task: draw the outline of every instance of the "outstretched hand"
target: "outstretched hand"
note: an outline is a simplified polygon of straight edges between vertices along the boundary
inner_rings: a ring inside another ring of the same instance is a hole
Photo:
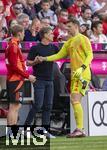
[[[29,75],[29,81],[33,83],[36,81],[36,77],[33,75]]]
[[[46,61],[46,57],[38,56],[36,56],[37,61],[40,63],[44,61]]]
[[[34,60],[34,61],[36,64],[41,63],[41,59],[40,61],[39,56],[36,56]]]

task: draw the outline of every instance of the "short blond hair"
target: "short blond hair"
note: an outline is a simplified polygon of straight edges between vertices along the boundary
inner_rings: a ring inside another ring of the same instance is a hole
[[[19,32],[23,32],[24,30],[23,26],[22,26],[18,24],[19,25],[15,25],[11,28],[11,32],[13,36],[17,36]]]

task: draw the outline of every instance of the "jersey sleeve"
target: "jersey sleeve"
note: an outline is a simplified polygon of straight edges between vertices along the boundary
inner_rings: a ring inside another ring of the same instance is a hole
[[[87,67],[91,62],[93,58],[93,53],[90,41],[89,40],[87,37],[85,37],[81,39],[82,43],[82,47],[86,56],[86,59],[84,63],[83,64]]]
[[[11,69],[15,72],[21,75],[22,77],[27,78],[29,77],[29,75],[26,71],[22,71],[17,65],[18,59],[18,50],[16,45],[12,45],[10,50],[12,51],[9,53],[9,64],[11,64]],[[13,58],[14,58],[14,59],[13,60]]]
[[[68,53],[67,49],[68,47],[68,42],[65,42],[63,46],[59,52],[58,53],[47,57],[47,61],[54,61],[67,57]]]

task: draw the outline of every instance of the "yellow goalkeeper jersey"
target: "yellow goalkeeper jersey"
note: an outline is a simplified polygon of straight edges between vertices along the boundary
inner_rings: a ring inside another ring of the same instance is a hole
[[[73,73],[73,72],[84,64],[87,67],[82,74],[82,76],[85,80],[86,79],[90,80],[91,78],[90,68],[90,64],[93,58],[93,54],[91,44],[88,38],[82,34],[78,33],[76,36],[72,37],[67,41],[66,41],[61,49],[57,54],[53,55],[47,57],[47,61],[53,61],[58,60],[62,58],[64,58],[68,56],[70,57],[70,61],[71,73],[71,78]]]

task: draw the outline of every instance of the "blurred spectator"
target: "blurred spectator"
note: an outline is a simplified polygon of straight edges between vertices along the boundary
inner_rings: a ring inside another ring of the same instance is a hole
[[[13,26],[18,24],[17,20],[15,19],[14,19],[10,21],[9,24],[9,28],[12,28]]]
[[[7,25],[6,18],[5,18],[8,14],[8,13],[5,9],[4,5],[2,1],[0,1],[0,27],[2,30],[2,27],[7,27]]]
[[[17,0],[18,3],[23,3],[21,4],[25,7],[24,8],[27,6],[26,1],[26,0]]]
[[[58,15],[58,21],[59,23],[61,19],[62,20],[66,22],[68,21],[68,17],[69,15],[67,10],[65,9],[61,9]]]
[[[106,36],[107,34],[107,15],[103,15],[103,32]]]
[[[93,13],[101,9],[102,8],[101,5],[96,1],[98,0],[90,0],[90,6],[93,12]]]
[[[83,9],[81,15],[78,19],[78,20],[81,26],[83,24],[88,24],[89,28],[91,28],[91,23],[92,25],[91,19],[92,13],[91,8],[87,7]]]
[[[31,20],[35,18],[36,15],[37,17],[38,10],[37,9],[37,5],[35,5],[35,0],[26,0],[26,6],[24,10],[24,14],[25,13],[29,16]]]
[[[62,9],[61,0],[51,0],[52,5],[51,3],[51,8],[56,14]]]
[[[8,23],[13,19],[16,19],[18,15],[21,15],[19,14],[23,13],[23,7],[22,3],[19,3],[18,2],[14,3],[14,4],[10,6],[10,13],[11,11],[10,15],[6,18]]]
[[[2,27],[4,28],[0,29],[0,42],[4,40],[6,37],[7,39],[8,33],[8,31],[6,27]]]
[[[41,7],[41,0],[35,0],[35,6],[38,13],[42,8]]]
[[[68,36],[68,34],[66,24],[68,20],[68,13],[66,9],[61,9],[61,10],[58,16],[58,27],[57,25],[53,32],[54,36],[54,42],[55,42],[58,41],[56,42],[60,41],[58,42],[66,41]]]
[[[12,7],[15,18],[22,13],[23,13],[23,11],[24,7],[23,7],[22,3],[18,3],[18,2],[14,4],[13,3]]]
[[[84,8],[91,8],[90,5],[90,0],[83,0],[82,10],[84,10]]]
[[[96,0],[90,0],[90,6],[93,12],[94,14],[94,12],[105,13],[107,9],[107,5],[105,1],[104,3],[104,0],[101,1],[101,0],[100,1]]]
[[[107,17],[106,18],[107,15],[103,15],[98,13],[99,12],[95,12],[92,16],[92,22],[98,21],[102,21],[103,27],[103,34],[107,35],[107,19],[106,21]]]
[[[41,24],[39,19],[35,17],[32,22],[32,24],[31,24],[29,29],[25,30],[25,34],[24,41],[40,41],[40,39],[39,32],[41,28]]]
[[[50,1],[48,0],[42,0],[41,5],[42,9],[38,14],[39,19],[41,20],[42,18],[47,17],[50,19],[50,23],[52,26],[56,26],[57,24],[57,17],[55,13],[55,12],[50,9]]]
[[[68,8],[68,13],[78,18],[81,14],[81,9],[83,5],[83,1],[81,0],[74,0],[74,4],[69,7]]]
[[[82,24],[80,27],[80,33],[81,33],[86,36],[89,37],[91,36],[91,30],[89,28],[88,24]]]
[[[61,0],[61,2],[60,2],[62,6],[62,8],[67,9],[74,3],[74,0]]]
[[[91,0],[83,0],[83,6],[81,7],[89,7],[90,1]]]
[[[107,43],[107,38],[103,33],[103,26],[101,21],[95,21],[97,22],[93,22],[92,25],[92,32],[93,32],[91,36],[91,39],[89,39],[93,42],[100,43]]]
[[[8,33],[8,37],[5,39],[3,40],[7,41],[11,38],[12,34],[11,36],[11,29],[12,29],[14,25],[18,25],[18,23],[16,19],[14,19],[10,21],[8,25],[8,29],[9,29]]]
[[[101,14],[100,14],[96,12],[93,14],[92,13],[92,17],[90,18],[92,18],[92,22],[97,21],[101,21],[102,19]]]
[[[28,28],[31,23],[28,15],[24,13],[21,14],[17,16],[17,20],[18,24],[19,24],[23,26],[25,30],[28,29]]]
[[[16,2],[16,0],[2,0],[5,6],[8,5],[10,4],[8,3],[12,3],[12,4]]]
[[[42,29],[44,27],[49,27],[50,26],[51,28],[50,23],[50,19],[46,17],[45,17],[41,19],[41,25]]]
[[[68,38],[68,34],[66,24],[67,23],[63,22],[63,20],[59,22],[57,27],[55,28],[53,32],[54,36],[54,42],[62,42],[67,40]]]

